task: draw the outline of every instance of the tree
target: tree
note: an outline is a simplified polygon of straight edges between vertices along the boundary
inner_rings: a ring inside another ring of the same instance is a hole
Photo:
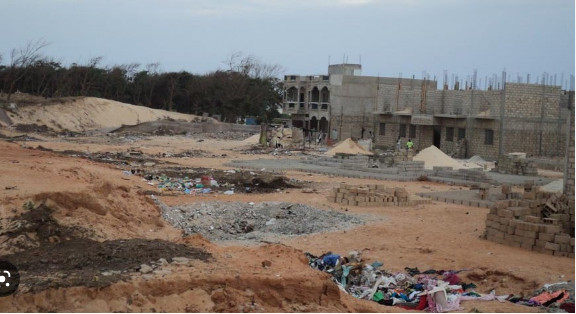
[[[43,57],[40,53],[41,50],[49,44],[42,40],[28,42],[25,48],[13,49],[10,54],[10,63],[5,72],[4,79],[4,85],[3,90],[8,94],[7,99],[9,101],[12,95],[16,90],[16,85],[26,74],[29,66],[42,59]]]

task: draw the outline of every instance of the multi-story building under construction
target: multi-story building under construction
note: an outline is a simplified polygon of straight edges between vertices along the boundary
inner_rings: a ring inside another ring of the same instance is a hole
[[[439,90],[435,80],[361,76],[361,64],[338,64],[329,66],[328,75],[312,75],[306,76],[286,75],[284,81],[285,96],[283,102],[284,113],[290,114],[294,126],[325,132],[329,137],[337,134],[339,139],[351,138],[372,138],[375,147],[394,147],[399,137],[404,144],[409,139],[413,140],[416,151],[434,144],[447,154],[464,158],[479,155],[486,159],[496,160],[501,155],[513,152],[525,152],[529,156],[564,156],[566,152],[566,142],[569,130],[568,117],[574,114],[569,108],[574,101],[574,92],[563,91],[560,86],[503,82],[496,87],[485,90],[476,89],[472,85],[450,90],[446,84]]]

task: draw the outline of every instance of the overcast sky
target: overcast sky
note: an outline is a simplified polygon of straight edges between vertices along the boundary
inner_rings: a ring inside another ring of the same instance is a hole
[[[0,50],[6,63],[11,49],[25,46],[30,41],[44,40],[50,44],[43,50],[44,54],[58,59],[66,65],[74,62],[85,63],[91,58],[102,56],[104,65],[159,62],[161,71],[185,71],[200,74],[226,68],[225,61],[234,51],[255,56],[265,63],[282,65],[285,74],[325,74],[329,63],[362,63],[362,75],[395,77],[400,76],[421,78],[424,70],[440,81],[444,70],[465,77],[477,69],[480,78],[505,71],[511,76],[530,74],[533,81],[544,72],[557,75],[558,85],[563,72],[565,82],[575,70],[575,0],[188,0],[0,0]]]

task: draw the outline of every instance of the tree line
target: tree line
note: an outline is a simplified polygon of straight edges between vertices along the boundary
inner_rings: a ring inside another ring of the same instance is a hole
[[[221,116],[223,121],[235,122],[239,119],[249,116],[257,117],[260,121],[267,122],[278,116],[277,108],[281,102],[282,94],[281,82],[278,77],[282,69],[279,65],[271,65],[262,63],[252,56],[244,56],[240,53],[233,53],[226,62],[228,69],[200,75],[187,72],[162,72],[158,63],[143,65],[136,63],[107,66],[102,65],[102,57],[93,58],[85,64],[73,64],[66,66],[53,58],[42,55],[41,50],[48,44],[39,41],[29,43],[26,47],[12,50],[7,56],[0,55],[0,85],[1,91],[9,101],[12,94],[18,91],[48,98],[54,98],[72,96],[87,96],[104,98],[153,108],[199,115],[204,113]]]

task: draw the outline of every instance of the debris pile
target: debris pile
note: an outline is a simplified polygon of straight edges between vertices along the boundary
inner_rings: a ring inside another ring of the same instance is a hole
[[[269,146],[271,147],[278,148],[282,147],[283,148],[287,148],[294,144],[293,137],[293,129],[281,126],[279,127],[268,130],[267,138],[269,139]]]
[[[419,200],[409,200],[408,193],[405,188],[389,188],[384,185],[379,184],[359,185],[352,185],[341,183],[340,187],[333,189],[328,197],[329,201],[345,205],[366,207],[371,206],[413,206],[419,204],[429,203],[432,201],[423,199]]]
[[[557,256],[574,257],[574,212],[570,210],[567,197],[563,195],[559,195],[538,191],[537,187],[533,187],[530,181],[525,186],[525,191],[522,199],[510,199],[498,201],[491,207],[486,219],[486,238],[491,241],[507,245]],[[506,198],[510,198],[511,192],[509,186],[504,185],[502,191]]]
[[[493,289],[488,295],[475,292],[476,284],[472,282],[466,282],[462,279],[482,278],[482,275],[474,273],[463,277],[462,272],[473,271],[469,269],[457,270],[438,270],[430,269],[422,272],[417,268],[404,267],[405,272],[392,273],[382,269],[383,263],[376,261],[370,264],[362,259],[362,254],[356,251],[350,251],[346,257],[330,252],[317,256],[305,252],[310,267],[330,274],[334,283],[344,292],[360,299],[370,300],[383,305],[399,307],[404,309],[437,312],[462,311],[460,304],[463,300],[511,302],[522,305],[552,308],[573,308],[574,285],[566,282],[546,285],[541,289],[534,291],[532,298],[521,295],[497,295]]]
[[[526,159],[526,153],[510,153],[502,156],[498,161],[496,167],[496,171],[500,173],[530,176],[537,176],[537,169],[534,162]]]
[[[278,202],[253,203],[231,202],[226,203],[216,202],[198,203],[171,207],[157,201],[158,205],[162,208],[163,217],[174,226],[181,229],[187,234],[198,233],[212,241],[246,240],[253,241],[273,241],[279,236],[294,236],[326,231],[348,229],[365,221],[357,215],[351,215],[334,211],[322,210],[301,204]]]

